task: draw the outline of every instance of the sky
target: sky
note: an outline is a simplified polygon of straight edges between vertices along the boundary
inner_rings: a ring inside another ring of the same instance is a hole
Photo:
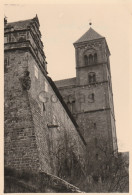
[[[129,114],[130,100],[129,96],[130,80],[130,19],[132,19],[132,12],[130,8],[129,1],[120,0],[110,1],[97,1],[89,1],[91,0],[84,1],[82,0],[80,4],[78,1],[73,1],[65,3],[65,1],[61,1],[61,3],[54,4],[52,3],[42,3],[38,0],[38,4],[6,4],[4,7],[4,13],[7,18],[8,22],[11,22],[33,18],[37,14],[39,19],[40,25],[40,29],[42,36],[42,40],[44,44],[44,50],[48,64],[47,65],[49,75],[53,80],[57,80],[74,77],[76,76],[75,63],[75,50],[73,44],[76,40],[82,36],[89,28],[89,22],[92,21],[92,28],[97,32],[106,38],[111,54],[110,59],[112,79],[113,92],[114,98],[114,104],[116,121],[116,125],[118,145],[119,151],[130,151],[130,123]]]

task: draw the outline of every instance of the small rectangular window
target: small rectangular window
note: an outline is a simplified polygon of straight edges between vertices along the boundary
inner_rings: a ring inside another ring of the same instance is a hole
[[[34,68],[35,76],[38,80],[38,69],[35,65]]]
[[[88,101],[89,103],[93,103],[95,100],[94,93],[90,94],[88,96]]]
[[[25,32],[20,32],[18,35],[18,41],[21,41],[19,42],[24,41],[26,40],[26,36]]]
[[[96,123],[94,123],[94,129],[96,129]]]
[[[94,93],[91,94],[91,99],[94,100]]]
[[[45,104],[43,103],[42,109],[43,107],[43,113],[45,110]]]
[[[45,105],[42,101],[39,105],[41,113],[41,115],[42,117],[45,111],[46,110]]]
[[[18,40],[19,42],[24,41],[26,40],[26,36],[22,35],[20,36],[19,36]]]
[[[8,41],[8,37],[6,35],[4,38],[4,43],[7,43]]]
[[[48,85],[46,81],[45,82],[45,92],[48,92]]]
[[[72,101],[72,113],[75,113],[76,109],[75,105],[75,101]]]
[[[88,80],[89,84],[95,83],[96,81],[96,74],[94,72],[90,72],[88,75]]]

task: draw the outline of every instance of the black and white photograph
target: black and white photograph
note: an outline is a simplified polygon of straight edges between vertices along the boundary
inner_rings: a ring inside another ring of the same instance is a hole
[[[42,1],[41,0],[28,2],[24,1],[5,1],[3,8],[3,53],[3,93],[4,91],[3,110],[4,114],[3,121],[4,126],[3,133],[3,161],[4,183],[2,193],[130,193],[129,180],[130,137],[130,46],[132,11],[132,1],[116,0],[106,1],[102,0],[62,1]]]

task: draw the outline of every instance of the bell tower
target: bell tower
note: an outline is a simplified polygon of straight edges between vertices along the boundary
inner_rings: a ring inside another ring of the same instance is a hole
[[[101,158],[99,148],[108,148],[108,152],[111,151],[117,153],[117,143],[115,121],[114,109],[111,76],[110,65],[109,59],[110,53],[105,37],[104,37],[97,33],[94,29],[90,27],[88,31],[80,38],[73,44],[75,48],[76,70],[76,77],[57,81],[55,82],[57,86],[69,109],[73,115],[77,122],[80,130],[87,144],[88,151],[89,157],[92,163]]]
[[[101,82],[105,80],[106,78],[102,77],[105,76],[107,75],[103,75],[103,68],[99,68],[105,65],[108,66],[108,62],[110,54],[109,49],[107,45],[106,41],[104,37],[100,35],[96,32],[90,27],[90,28],[79,40],[74,43],[76,56],[76,70],[77,84],[80,85],[85,85],[92,82],[96,82],[96,78],[97,80],[97,82]],[[92,72],[96,74],[97,72],[97,75],[92,74]],[[109,70],[109,67],[106,68]]]
[[[115,119],[113,102],[113,98],[111,78],[110,64],[109,59],[110,53],[105,37],[102,36],[90,27],[88,31],[79,39],[74,43],[76,60],[76,88],[79,88],[76,91],[76,114],[75,116],[77,121],[83,132],[82,132],[93,155],[97,158],[98,154],[97,143],[98,146],[103,145],[109,148],[116,153],[117,151],[116,129],[115,124]]]

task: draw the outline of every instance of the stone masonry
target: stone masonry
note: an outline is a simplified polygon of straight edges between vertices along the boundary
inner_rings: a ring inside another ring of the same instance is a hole
[[[53,81],[47,74],[47,64],[45,55],[43,51],[43,44],[41,40],[41,34],[39,30],[39,22],[37,16],[30,20],[22,21],[11,23],[5,23],[5,44],[4,68],[5,72],[4,79],[5,79],[4,86],[5,114],[4,137],[4,153],[5,167],[15,168],[16,170],[41,171],[55,175],[74,183],[73,178],[79,178],[80,176],[85,174],[86,143],[80,132],[77,124],[71,113],[67,107]]]
[[[81,132],[86,141],[87,145],[87,154],[92,164],[102,158],[99,149],[100,146],[103,146],[104,148],[108,147],[108,150],[117,154],[117,144],[115,123],[115,119],[113,102],[113,98],[111,78],[110,64],[109,60],[110,52],[105,38],[100,35],[91,28],[78,40],[74,43],[76,59],[76,77],[63,80],[55,81],[55,83],[59,89],[60,92],[72,113],[78,124],[80,126]]]
[[[5,167],[17,170],[17,171],[24,170],[36,172],[42,172],[59,177],[73,184],[77,184],[83,178],[88,176],[85,174],[92,174],[93,169],[96,169],[96,165],[101,158],[100,146],[107,147],[109,152],[113,151],[116,155],[118,150],[117,143],[115,121],[112,87],[110,65],[109,59],[110,53],[105,37],[101,36],[91,28],[77,41],[74,43],[76,60],[76,77],[68,79],[53,82],[48,75],[46,57],[43,48],[44,46],[41,40],[41,33],[39,29],[40,24],[37,16],[32,19],[10,23],[5,20],[4,31],[4,96],[4,108],[5,113],[4,124],[4,159]],[[86,165],[89,160],[89,166]]]

